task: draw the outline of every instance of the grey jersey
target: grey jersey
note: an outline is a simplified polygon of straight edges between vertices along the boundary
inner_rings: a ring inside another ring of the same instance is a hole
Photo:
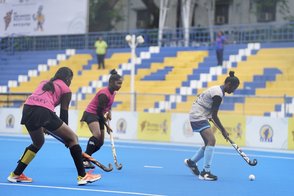
[[[221,87],[222,86],[214,86],[209,88],[199,95],[195,101],[193,102],[191,110],[189,114],[190,120],[192,122],[204,120],[207,120],[212,117],[212,106],[213,100],[211,99],[215,96],[219,96],[222,98],[224,97],[224,93]]]

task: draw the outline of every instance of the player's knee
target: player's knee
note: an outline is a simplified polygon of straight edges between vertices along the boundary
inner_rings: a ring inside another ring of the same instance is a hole
[[[38,140],[33,142],[33,144],[37,149],[41,149],[45,141],[44,137],[42,138],[38,138]]]
[[[207,142],[206,146],[215,146],[216,142],[216,139],[213,137],[209,138],[209,140]]]
[[[66,141],[65,140],[65,144],[67,147],[71,147],[74,146],[78,144],[78,141],[76,137],[72,137],[74,138],[71,138]]]

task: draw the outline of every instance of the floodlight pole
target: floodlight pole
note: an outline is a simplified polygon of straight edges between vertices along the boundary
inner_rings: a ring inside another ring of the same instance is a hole
[[[131,80],[130,85],[131,103],[131,111],[135,111],[136,110],[135,95],[135,72],[136,54],[136,49],[137,45],[144,42],[144,40],[141,35],[137,37],[133,34],[134,35],[127,35],[126,37],[126,41],[127,41],[129,46],[131,49]],[[138,38],[142,38],[143,39],[138,39]]]

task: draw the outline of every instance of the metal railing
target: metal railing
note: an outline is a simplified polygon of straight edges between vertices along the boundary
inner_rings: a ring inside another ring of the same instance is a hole
[[[158,29],[139,29],[139,30],[124,32],[101,32],[73,35],[38,36],[14,35],[7,37],[1,38],[0,43],[0,51],[10,52],[21,51],[59,50],[72,48],[77,49],[93,49],[95,40],[100,36],[103,36],[110,48],[124,48],[128,47],[124,37],[128,34],[144,35],[145,43],[139,47],[154,46],[159,44],[158,35]],[[294,22],[290,23],[273,23],[259,24],[237,25],[232,25],[214,26],[210,28],[194,27],[189,28],[189,46],[194,46],[207,45],[211,44],[210,30],[214,31],[214,35],[219,31],[223,31],[228,38],[232,43],[277,42],[285,42],[294,41]],[[184,46],[184,28],[165,28],[163,31],[162,41],[161,39],[162,46]]]

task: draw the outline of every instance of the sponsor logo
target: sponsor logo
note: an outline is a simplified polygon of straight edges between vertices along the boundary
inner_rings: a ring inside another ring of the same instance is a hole
[[[167,125],[167,120],[164,120],[160,123],[153,123],[146,120],[144,121],[142,121],[141,125],[140,123],[141,128],[141,132],[146,131],[155,132],[159,132],[159,131],[165,134],[167,134],[168,124]]]
[[[11,10],[7,12],[6,13],[3,19],[4,19],[5,26],[5,30],[4,28],[5,32],[8,28],[11,22],[12,18],[13,10]]]
[[[126,133],[127,123],[125,119],[121,118],[119,119],[118,120],[116,124],[117,133],[124,133],[122,134]]]
[[[259,134],[260,132],[260,141],[262,142],[266,142],[270,143],[273,142],[273,130],[271,126],[269,125],[263,125],[260,129]]]
[[[7,116],[6,119],[6,128],[14,128],[15,122],[15,117],[11,114]]]
[[[41,4],[38,8],[37,12],[34,14],[33,15],[33,20],[36,21],[36,28],[33,30],[38,31],[43,31],[43,25],[45,21],[45,15],[43,13],[43,7]]]

